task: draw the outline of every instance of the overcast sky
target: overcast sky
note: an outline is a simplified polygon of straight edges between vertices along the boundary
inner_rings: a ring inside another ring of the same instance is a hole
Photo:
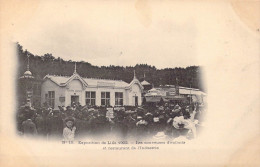
[[[125,66],[143,63],[156,66],[157,68],[176,67],[184,67],[192,65],[205,65],[213,54],[226,54],[217,52],[219,46],[222,50],[228,47],[230,39],[236,39],[232,36],[223,38],[223,34],[227,33],[241,33],[241,25],[234,21],[236,17],[230,6],[225,3],[182,3],[170,2],[150,1],[134,2],[106,1],[101,4],[97,2],[73,1],[44,1],[34,7],[25,25],[14,35],[13,40],[19,42],[24,48],[37,55],[42,55],[46,53],[51,53],[56,57],[60,57],[66,60],[86,61],[94,65],[120,65]]]

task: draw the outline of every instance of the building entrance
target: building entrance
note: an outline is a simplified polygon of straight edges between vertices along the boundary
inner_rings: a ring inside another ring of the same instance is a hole
[[[135,106],[138,106],[138,96],[135,96]]]
[[[79,101],[79,96],[77,96],[73,95],[72,97],[71,95],[71,105],[74,103],[78,103]]]

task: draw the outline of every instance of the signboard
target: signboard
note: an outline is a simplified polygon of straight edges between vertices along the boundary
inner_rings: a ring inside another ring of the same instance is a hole
[[[114,87],[115,85],[115,83],[106,82],[102,82],[98,81],[97,84],[98,87]]]
[[[65,97],[59,97],[59,101],[62,103],[65,102]]]
[[[167,93],[168,96],[175,96],[176,94],[176,92],[175,87],[174,89],[170,89]]]
[[[110,119],[113,118],[114,118],[114,113],[113,108],[107,108],[106,117]]]

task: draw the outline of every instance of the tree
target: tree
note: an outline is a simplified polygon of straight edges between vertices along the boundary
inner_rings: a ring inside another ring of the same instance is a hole
[[[178,82],[180,86],[189,87],[192,79],[192,87],[205,91],[205,84],[202,77],[203,68],[199,66],[191,66],[184,68],[177,67],[173,68],[158,69],[154,66],[149,65],[145,64],[137,64],[134,66],[125,66],[127,67],[113,65],[107,66],[95,66],[84,61],[77,62],[77,72],[83,77],[110,79],[122,80],[129,83],[133,80],[133,75],[135,69],[137,78],[141,81],[144,79],[144,72],[145,74],[145,80],[146,80],[155,86],[164,85],[176,85],[176,78],[178,78]],[[16,42],[17,47],[18,59],[19,64],[18,67],[18,75],[21,76],[25,72],[27,64],[27,54],[31,55],[30,56],[30,69],[34,76],[40,76],[41,79],[48,74],[60,75],[67,76],[71,76],[74,70],[75,61],[70,60],[66,61],[59,57],[55,58],[51,53],[47,53],[42,56],[34,55],[28,51],[23,49],[23,46]]]

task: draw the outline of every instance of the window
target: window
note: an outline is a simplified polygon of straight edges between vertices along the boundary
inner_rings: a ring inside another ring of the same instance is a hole
[[[123,92],[115,92],[115,105],[118,106],[123,106]]]
[[[101,105],[104,106],[109,106],[110,104],[110,92],[101,92]]]
[[[54,110],[55,102],[55,92],[53,91],[48,91],[48,103]]]
[[[86,105],[88,105],[95,106],[96,104],[96,92],[91,91],[87,91],[86,94],[86,98],[85,99]]]

